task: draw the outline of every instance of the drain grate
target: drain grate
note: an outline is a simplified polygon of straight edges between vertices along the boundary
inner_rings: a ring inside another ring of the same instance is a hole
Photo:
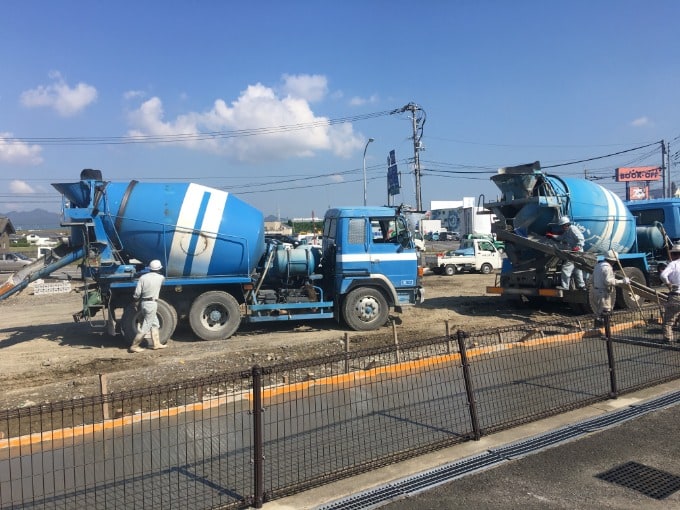
[[[565,427],[526,440],[520,441],[495,449],[488,450],[505,459],[518,459],[554,445],[560,444],[569,440],[583,435],[583,431],[573,427]]]
[[[596,478],[628,488],[632,489],[645,495],[658,500],[664,499],[676,492],[680,487],[680,477],[664,471],[660,470],[631,461],[616,467],[606,472],[596,475]]]
[[[470,458],[464,459],[340,499],[315,508],[315,510],[370,510],[382,506],[385,502],[409,495],[413,495],[455,479],[528,455],[582,436],[589,432],[601,430],[645,414],[680,402],[680,392],[675,392],[654,400],[610,413],[507,445]],[[603,480],[632,488],[655,499],[663,499],[680,489],[680,477],[639,464],[632,462],[595,476]]]
[[[600,417],[590,419],[575,425],[576,428],[579,428],[587,432],[592,432],[611,427],[613,425],[617,425],[631,419],[647,413],[654,410],[658,409],[658,406],[650,407],[634,406],[636,407],[630,407],[609,413]]]
[[[316,508],[316,510],[366,510],[376,508],[383,505],[387,501],[393,500],[401,496],[412,495],[451,481],[466,475],[492,467],[505,461],[494,454],[489,452],[465,459],[409,477],[389,483],[381,487],[368,490]]]

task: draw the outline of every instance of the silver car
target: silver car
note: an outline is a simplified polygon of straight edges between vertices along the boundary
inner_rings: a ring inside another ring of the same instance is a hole
[[[0,253],[0,273],[13,273],[18,271],[22,269],[23,267],[32,263],[32,260],[25,255],[21,253]]]

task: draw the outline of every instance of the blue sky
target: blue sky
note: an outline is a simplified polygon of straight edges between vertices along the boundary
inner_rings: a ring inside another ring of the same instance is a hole
[[[295,217],[321,216],[328,207],[363,204],[363,154],[366,147],[368,204],[386,204],[386,157],[394,149],[402,177],[402,191],[395,202],[415,204],[412,121],[408,113],[388,114],[409,103],[417,104],[423,117],[421,164],[423,206],[434,200],[459,200],[466,196],[495,199],[498,191],[489,178],[498,167],[539,161],[546,166],[593,158],[651,144],[643,149],[549,170],[561,176],[588,175],[621,194],[625,185],[612,181],[615,167],[661,164],[660,139],[669,142],[672,155],[680,149],[680,69],[679,2],[673,0],[507,1],[298,0],[282,1],[33,1],[3,1],[0,22],[0,212],[40,208],[58,212],[61,198],[49,183],[77,181],[81,168],[100,168],[108,181],[190,181],[231,191],[268,214]]]

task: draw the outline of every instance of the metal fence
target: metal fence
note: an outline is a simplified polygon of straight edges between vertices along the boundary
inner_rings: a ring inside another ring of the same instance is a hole
[[[594,330],[592,318],[473,332],[456,331],[453,335],[386,348],[340,353],[331,357],[265,367],[256,366],[247,372],[184,382],[150,390],[125,392],[0,412],[0,508],[164,508],[231,508],[260,507],[264,502],[437,449],[644,387],[680,377],[680,344],[663,344],[658,309],[613,314],[602,327]]]

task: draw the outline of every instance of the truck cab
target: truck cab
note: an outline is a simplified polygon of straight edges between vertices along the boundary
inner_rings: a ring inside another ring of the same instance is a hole
[[[326,291],[340,303],[343,318],[354,329],[361,330],[374,329],[377,323],[384,324],[388,318],[389,306],[399,311],[401,306],[419,303],[423,297],[417,253],[405,218],[389,207],[334,208],[325,213],[322,263],[326,275],[332,274],[333,288]]]

